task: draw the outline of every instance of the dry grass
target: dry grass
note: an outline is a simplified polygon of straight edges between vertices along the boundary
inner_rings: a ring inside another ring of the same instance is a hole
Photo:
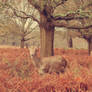
[[[89,70],[92,70],[92,64],[89,62],[92,62],[92,57],[87,56],[87,51],[81,50],[74,50],[70,49],[70,50],[59,49],[57,48],[55,52],[57,54],[63,54],[66,59],[67,60],[70,67],[69,67],[68,71],[67,71],[63,74],[58,75],[54,73],[50,74],[46,74],[42,76],[38,74],[37,70],[35,68],[32,64],[32,62],[30,58],[29,57],[29,53],[27,49],[7,48],[0,48],[0,92],[92,92],[88,90],[92,90],[92,72]],[[12,62],[9,61],[12,60]],[[88,65],[89,63],[90,65],[90,66]],[[3,57],[4,59],[1,58]]]
[[[12,46],[4,45],[0,45],[0,48],[21,48],[17,46]]]

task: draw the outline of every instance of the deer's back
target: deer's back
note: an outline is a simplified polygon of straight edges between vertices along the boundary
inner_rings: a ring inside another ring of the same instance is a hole
[[[50,57],[42,58],[41,63],[42,61],[41,65],[42,64],[40,68],[40,72],[43,73],[50,73],[54,72],[59,73],[60,72],[64,72],[65,69],[67,65],[67,62],[63,57],[59,56],[54,56]]]

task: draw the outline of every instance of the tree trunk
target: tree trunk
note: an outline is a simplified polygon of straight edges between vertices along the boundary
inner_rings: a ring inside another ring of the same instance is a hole
[[[89,39],[88,42],[88,55],[90,56],[91,55],[92,47],[92,39]]]
[[[24,48],[24,43],[25,41],[23,37],[21,40],[21,46],[19,47]]]
[[[47,30],[42,27],[41,28],[40,32],[41,46],[41,57],[46,57],[55,55],[54,54],[53,49],[53,45],[54,41],[53,43],[54,39],[54,30],[53,29],[51,30]]]
[[[69,48],[73,48],[73,46],[72,37],[69,37],[68,42],[68,46]]]
[[[41,54],[41,58],[44,57],[53,56],[54,54],[54,50],[53,52],[54,48],[53,50],[54,36],[54,26],[48,25],[50,24],[46,21],[46,17],[42,15],[41,14],[41,19],[40,32],[40,37],[41,49],[40,50]]]

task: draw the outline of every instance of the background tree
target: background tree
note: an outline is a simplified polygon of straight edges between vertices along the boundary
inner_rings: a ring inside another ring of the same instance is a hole
[[[73,39],[77,37],[81,37],[81,33],[77,30],[73,29],[68,29],[67,32],[67,38],[68,46],[69,48],[73,48]]]
[[[80,36],[78,37],[85,38],[83,39],[87,40],[88,44],[88,53],[90,56],[92,49],[92,29],[87,29],[83,30],[79,30],[78,32],[80,32]]]
[[[34,36],[31,35],[32,32],[36,30],[37,30],[37,25],[33,26],[31,25],[33,25],[33,21],[31,19],[30,21],[27,19],[19,19],[17,18],[13,20],[13,22],[16,26],[15,25],[15,30],[16,28],[19,29],[12,32],[15,33],[16,33],[22,38],[20,39],[21,41],[20,47],[23,48],[24,48],[25,44],[26,41],[36,38],[36,35]]]
[[[21,38],[21,43],[20,47],[23,48],[24,48],[25,44],[25,42],[29,40],[34,38],[35,37],[37,36],[33,36],[29,37],[32,32],[36,29],[37,31],[37,24],[33,22],[34,21],[28,18],[23,18],[21,14],[21,17],[17,16],[17,13],[20,13],[16,11],[21,11],[27,13],[31,14],[30,13],[33,15],[34,13],[34,9],[31,9],[31,7],[27,1],[28,0],[24,0],[20,1],[22,0],[18,1],[10,1],[10,2],[7,0],[7,2],[4,2],[7,4],[5,9],[4,13],[1,14],[4,14],[6,17],[10,18],[9,22],[12,22],[13,26],[12,24],[12,32],[20,36]],[[13,9],[13,13],[12,11]],[[6,14],[7,12],[7,16]],[[11,5],[12,4],[14,5]],[[7,9],[8,8],[10,9]]]
[[[80,29],[78,31],[80,33],[80,36],[78,36],[84,38],[85,40],[87,40],[88,43],[88,53],[90,55],[92,50],[92,28],[87,28],[87,29]],[[86,11],[92,10],[92,2],[89,3],[84,1],[84,0],[81,0],[81,2],[80,2],[81,4],[84,5],[84,7],[82,7],[84,11],[85,10]],[[89,19],[85,19],[85,18],[83,20],[80,20],[80,23],[83,25],[85,24],[85,25],[88,25],[92,23],[92,17],[89,18]],[[77,5],[78,8],[79,6]],[[86,6],[86,7],[85,6]],[[90,11],[91,12],[91,11]],[[88,16],[88,15],[87,15]]]

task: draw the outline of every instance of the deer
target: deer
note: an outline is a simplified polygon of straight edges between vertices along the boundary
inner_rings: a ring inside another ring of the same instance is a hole
[[[65,58],[59,55],[52,56],[48,57],[42,57],[44,58],[37,57],[37,55],[38,49],[37,48],[35,49],[33,54],[31,54],[31,57],[35,66],[38,70],[38,73],[42,75],[48,73],[50,74],[56,72],[54,73],[61,74],[59,73],[64,73],[67,66],[67,62]]]

